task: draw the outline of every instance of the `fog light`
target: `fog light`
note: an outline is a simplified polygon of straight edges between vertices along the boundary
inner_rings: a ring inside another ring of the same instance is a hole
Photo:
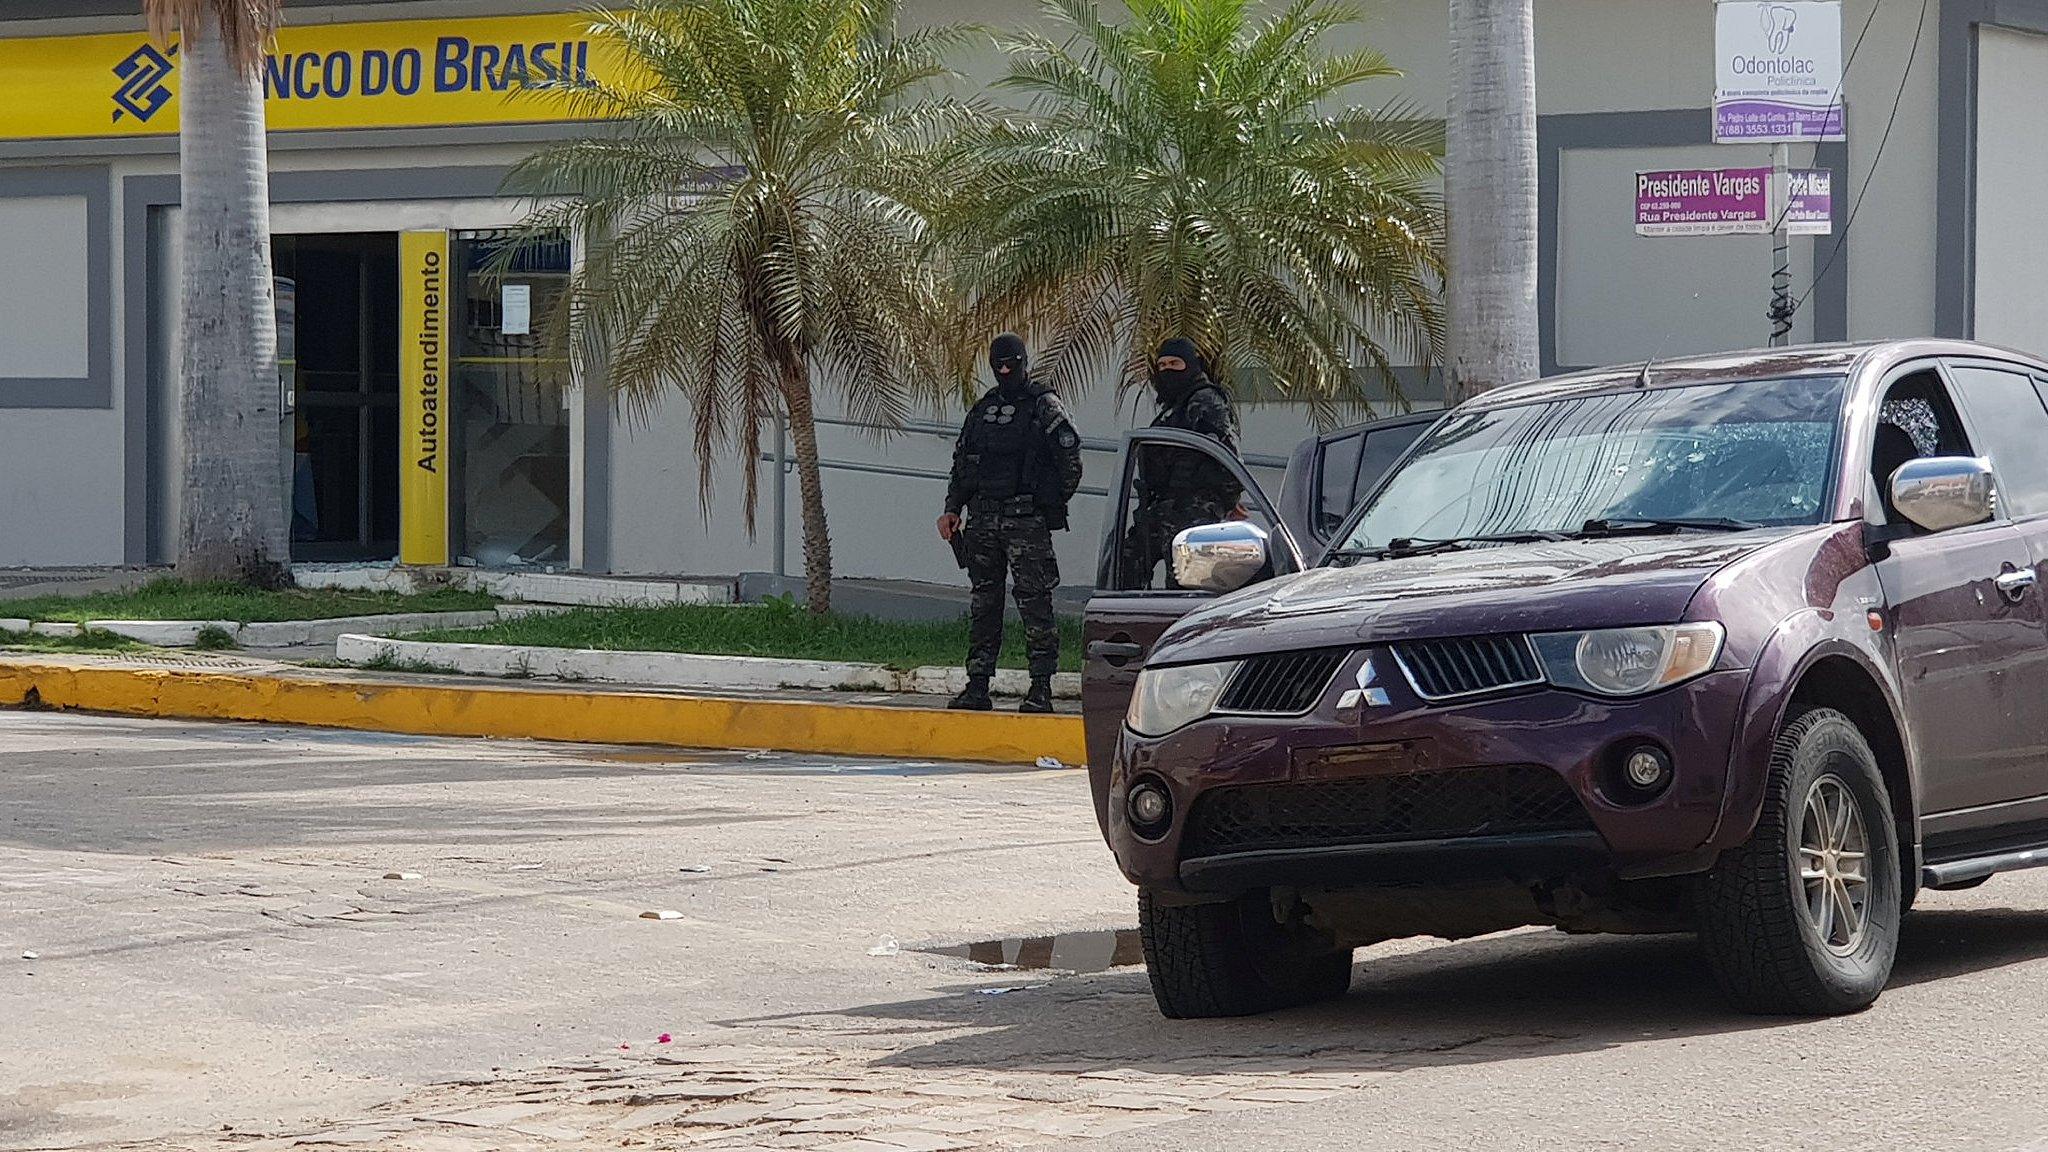
[[[1132,787],[1127,798],[1127,810],[1132,826],[1142,834],[1152,834],[1163,830],[1170,820],[1172,812],[1172,797],[1161,784],[1153,781],[1142,781]]]
[[[1622,776],[1630,788],[1645,796],[1659,792],[1668,785],[1672,775],[1672,766],[1669,756],[1660,749],[1651,745],[1641,745],[1631,750],[1624,759]]]

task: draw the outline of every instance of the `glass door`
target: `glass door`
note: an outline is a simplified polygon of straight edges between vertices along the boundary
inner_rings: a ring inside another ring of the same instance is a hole
[[[453,320],[454,483],[450,492],[453,553],[457,562],[489,568],[566,568],[570,561],[570,414],[567,407],[568,364],[563,348],[547,339],[551,319],[558,317],[570,272],[569,241],[521,247],[501,276],[493,275],[493,260],[514,241],[507,231],[468,231],[453,234],[450,265],[459,280]]]

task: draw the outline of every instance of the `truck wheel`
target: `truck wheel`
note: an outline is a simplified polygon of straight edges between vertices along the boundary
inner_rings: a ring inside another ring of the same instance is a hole
[[[1231,902],[1193,905],[1166,904],[1140,891],[1140,933],[1148,974],[1160,1012],[1172,1020],[1250,1015],[1343,996],[1350,984],[1351,951],[1335,947],[1303,927],[1275,922],[1266,893],[1256,891]]]
[[[1761,816],[1749,841],[1724,853],[1698,884],[1699,933],[1720,987],[1739,1008],[1757,1013],[1820,1015],[1850,1013],[1874,1002],[1889,979],[1896,951],[1902,904],[1898,847],[1885,785],[1867,741],[1846,715],[1819,707],[1792,716],[1775,743]]]

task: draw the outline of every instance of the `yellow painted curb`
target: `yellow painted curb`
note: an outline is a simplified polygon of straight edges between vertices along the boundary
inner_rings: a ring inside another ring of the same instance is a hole
[[[440,685],[398,681],[330,680],[288,673],[243,675],[185,670],[140,669],[0,661],[0,706],[38,699],[46,706],[149,717],[247,721],[439,736],[518,738],[572,742],[640,744],[1028,764],[1048,755],[1073,766],[1086,761],[1082,721],[1076,716],[961,712],[818,702],[686,696],[626,691],[572,691],[522,686]]]

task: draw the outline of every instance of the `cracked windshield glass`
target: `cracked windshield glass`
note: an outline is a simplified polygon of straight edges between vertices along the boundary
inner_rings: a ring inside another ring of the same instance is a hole
[[[1818,520],[1830,471],[1843,378],[1827,376],[1625,391],[1454,414],[1431,432],[1375,499],[1339,549],[1343,554],[1384,549],[1395,543],[1536,533],[1578,534],[1594,522],[1728,521],[1725,527],[1804,525]]]

